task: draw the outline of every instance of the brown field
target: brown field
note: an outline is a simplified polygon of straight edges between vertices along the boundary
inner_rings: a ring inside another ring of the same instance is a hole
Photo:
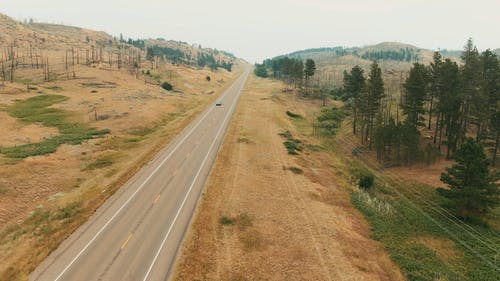
[[[27,274],[66,237],[92,214],[94,210],[136,171],[154,155],[156,151],[167,144],[179,131],[232,83],[242,70],[243,64],[238,65],[233,72],[201,70],[189,67],[165,64],[152,72],[174,85],[174,91],[166,91],[157,85],[147,84],[125,70],[111,69],[99,66],[95,67],[78,66],[76,79],[64,79],[38,84],[28,92],[25,83],[8,83],[0,89],[0,113],[1,123],[0,148],[37,142],[58,135],[58,129],[37,124],[24,123],[7,113],[7,108],[17,100],[23,100],[37,95],[56,94],[70,98],[52,106],[69,112],[69,121],[81,123],[97,129],[108,129],[112,132],[104,137],[86,141],[80,145],[61,145],[55,153],[21,159],[10,158],[0,154],[0,260],[0,280],[18,279],[23,280],[27,278]],[[54,214],[75,203],[75,213],[61,225]],[[213,79],[209,82],[205,79],[207,75]],[[27,71],[24,77],[30,77]]]
[[[314,149],[314,140],[309,137],[308,126],[298,121],[293,121],[284,113],[288,110],[308,117],[320,108],[319,102],[304,101],[290,94],[282,93],[283,85],[275,81],[251,78],[213,170],[181,255],[174,280],[404,280],[403,276],[379,243],[370,239],[370,227],[359,212],[351,205],[349,195],[350,186],[332,168],[342,164],[336,157],[321,149]],[[298,156],[289,155],[283,145],[284,139],[277,134],[287,130],[306,143],[307,148]]]

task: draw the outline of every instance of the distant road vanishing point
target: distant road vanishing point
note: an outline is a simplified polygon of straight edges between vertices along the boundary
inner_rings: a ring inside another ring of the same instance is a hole
[[[84,281],[93,280],[166,280],[171,272],[178,252],[204,186],[240,96],[250,73],[250,67],[220,97],[221,106],[212,105],[178,135],[169,146],[164,149],[100,207],[92,217],[65,241],[30,275],[30,280],[45,281],[80,280]]]

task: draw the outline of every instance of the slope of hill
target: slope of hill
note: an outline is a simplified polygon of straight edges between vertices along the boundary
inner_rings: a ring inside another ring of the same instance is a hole
[[[349,70],[357,64],[367,71],[373,60],[377,60],[385,74],[386,78],[390,80],[401,80],[403,76],[407,73],[413,63],[418,62],[426,64],[432,61],[432,57],[434,51],[417,47],[412,45],[394,42],[385,42],[379,44],[361,47],[349,47],[317,48],[298,51],[282,56],[287,56],[297,58],[304,60],[310,58],[316,61],[317,73],[314,78],[323,81],[330,81],[336,84],[342,83],[343,71]],[[448,57],[458,61],[458,57],[459,51],[445,51],[442,56]]]
[[[156,47],[157,52],[146,58],[151,61],[155,55],[164,60],[198,67],[211,66],[207,63],[200,63],[200,57],[208,58],[209,62],[214,61],[217,66],[228,69],[227,64],[234,64],[238,58],[227,52],[209,48],[203,48],[199,45],[171,40],[159,39],[131,39],[127,40],[119,39],[101,31],[96,31],[78,27],[44,23],[23,23],[16,21],[5,15],[0,14],[0,45],[4,48],[14,48],[17,54],[23,56],[36,54],[50,57],[55,56],[54,52],[63,52],[68,51],[77,52],[83,59],[84,55],[86,64],[90,58],[93,63],[96,59],[99,63],[104,60],[108,61],[110,55],[116,55],[112,59],[116,61],[120,55],[122,60],[129,60],[126,56],[138,56],[147,57],[147,48]],[[1,57],[9,56],[8,52],[4,50]]]
[[[76,27],[39,23],[23,24],[0,14],[0,135],[0,261],[0,280],[23,280],[66,237],[80,225],[140,167],[146,163],[199,113],[216,99],[242,71],[244,65],[242,61],[218,51],[217,60],[234,63],[231,72],[221,67],[213,69],[182,62],[174,63],[169,55],[147,55],[146,46],[166,44],[184,56],[198,54],[216,54],[214,50],[173,41],[153,40],[133,40],[125,42],[105,33]]]

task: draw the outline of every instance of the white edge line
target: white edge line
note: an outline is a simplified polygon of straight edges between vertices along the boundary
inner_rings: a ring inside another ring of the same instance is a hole
[[[233,103],[230,110],[218,132],[213,141],[192,182],[179,208],[178,209],[176,214],[164,238],[161,243],[159,248],[156,253],[154,258],[148,269],[147,273],[143,279],[143,281],[147,280],[157,259],[158,259],[160,253],[163,248],[178,217],[194,186],[197,180],[197,179],[205,165],[205,163],[213,148],[218,138],[228,119],[232,116],[232,112],[239,99],[238,97]],[[243,84],[239,91],[242,91],[245,84]]]
[[[194,131],[205,118],[208,114],[212,112],[214,108],[212,105],[210,108],[189,132],[174,148],[158,166],[148,177],[127,200],[114,214],[108,221],[93,237],[82,249],[71,261],[53,281],[58,281],[66,272],[73,264],[86,250],[108,226],[121,211],[137,194],[163,165],[180,146]],[[244,76],[242,76],[236,80],[231,87],[227,89],[225,93],[218,99],[223,99],[230,91],[233,86]]]

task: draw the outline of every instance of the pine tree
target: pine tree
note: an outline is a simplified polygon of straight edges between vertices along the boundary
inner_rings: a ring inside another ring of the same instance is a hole
[[[481,55],[483,69],[482,73],[483,77],[481,92],[479,99],[475,104],[482,108],[475,108],[475,111],[478,112],[478,119],[477,123],[478,125],[477,140],[489,138],[494,141],[493,158],[493,165],[496,165],[496,153],[498,149],[499,131],[498,117],[500,109],[500,62],[496,55],[488,49]]]
[[[309,79],[314,75],[316,70],[316,66],[314,60],[310,59],[307,59],[305,65],[304,71],[306,83],[306,93],[308,93],[309,83]]]
[[[403,102],[401,106],[403,111],[406,116],[406,121],[408,124],[416,129],[420,126],[426,125],[423,123],[424,119],[423,114],[425,113],[424,104],[428,89],[429,74],[425,66],[416,62],[411,69],[409,75],[404,84],[404,96]]]
[[[439,102],[438,107],[438,111],[440,115],[439,128],[439,146],[442,141],[443,130],[445,128],[447,149],[447,158],[449,158],[456,149],[458,137],[460,133],[460,124],[462,103],[461,86],[461,77],[458,65],[449,59],[446,59],[439,69],[438,78],[439,89],[438,96]]]
[[[459,216],[466,219],[472,216],[483,214],[500,203],[500,194],[499,185],[497,182],[500,178],[498,173],[494,174],[490,173],[488,166],[488,162],[483,147],[480,143],[476,143],[472,138],[468,138],[454,156],[457,163],[446,169],[446,173],[441,173],[441,181],[447,184],[449,189],[440,188],[437,190],[439,194],[449,199],[457,211]]]
[[[469,38],[465,46],[464,51],[461,57],[464,65],[461,68],[461,73],[463,80],[462,86],[463,96],[463,102],[462,113],[460,123],[460,132],[457,140],[460,144],[464,140],[473,116],[478,114],[477,110],[480,106],[480,99],[477,98],[481,96],[481,82],[482,70],[480,57],[477,48],[475,47],[471,38]]]
[[[428,129],[431,130],[432,115],[436,107],[436,103],[440,100],[436,100],[438,97],[440,89],[439,81],[438,76],[439,78],[439,73],[442,62],[442,55],[438,52],[433,53],[433,62],[430,63],[429,72],[430,85],[428,99],[429,99],[428,120]],[[440,117],[439,112],[436,117],[436,127],[435,132],[437,132],[437,129]],[[436,143],[436,133],[434,137],[434,143]]]
[[[369,138],[369,148],[371,149],[372,145],[373,133],[375,118],[379,112],[380,108],[381,100],[384,96],[384,83],[382,77],[382,72],[377,62],[374,61],[371,66],[371,70],[370,71],[366,89],[363,99],[363,105],[365,112],[365,127],[366,131],[365,138]]]
[[[360,101],[363,89],[365,88],[365,78],[363,73],[363,69],[362,69],[357,65],[352,68],[350,73],[344,70],[344,78],[343,82],[344,90],[352,97],[353,103],[353,134],[356,134],[358,115],[360,105],[361,101]]]

